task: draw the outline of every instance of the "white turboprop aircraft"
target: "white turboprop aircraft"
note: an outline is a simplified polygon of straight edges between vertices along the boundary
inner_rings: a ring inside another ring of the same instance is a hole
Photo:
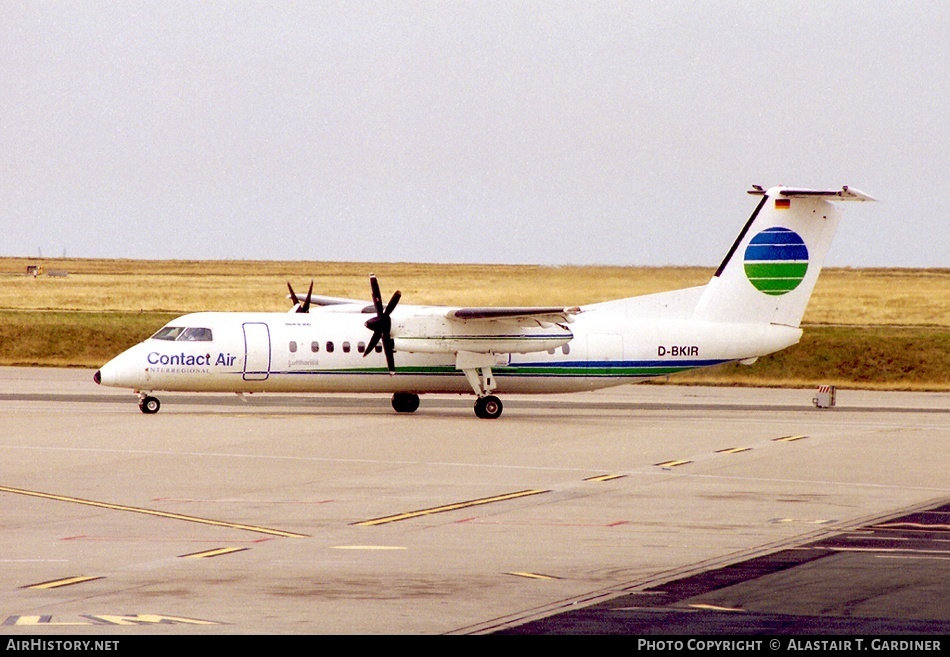
[[[135,389],[142,413],[156,413],[161,405],[154,391],[263,392],[391,392],[395,412],[414,413],[422,393],[475,393],[475,415],[489,419],[500,417],[503,403],[494,393],[554,393],[590,390],[661,377],[686,370],[737,361],[750,365],[756,358],[797,344],[801,335],[800,323],[839,221],[839,209],[829,201],[874,201],[870,196],[849,187],[828,191],[777,186],[766,190],[757,186],[748,193],[760,197],[755,209],[708,285],[576,307],[489,307],[398,306],[398,290],[384,308],[376,278],[371,275],[372,302],[312,295],[312,284],[303,302],[289,289],[295,306],[290,313],[206,312],[184,315],[105,364],[93,377],[97,384]]]

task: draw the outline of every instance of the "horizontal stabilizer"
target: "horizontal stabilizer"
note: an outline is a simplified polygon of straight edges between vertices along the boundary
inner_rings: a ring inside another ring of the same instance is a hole
[[[788,198],[803,197],[823,198],[829,200],[848,201],[859,201],[863,202],[872,201],[878,200],[860,191],[844,185],[840,190],[816,190],[800,188],[781,188],[777,195]],[[764,196],[768,192],[762,187],[754,184],[753,188],[747,192],[751,195]]]

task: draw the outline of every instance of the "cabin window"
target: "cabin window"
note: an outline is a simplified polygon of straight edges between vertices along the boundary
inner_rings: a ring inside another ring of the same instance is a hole
[[[366,345],[364,341],[359,341],[357,345],[357,351],[360,353],[364,353]]]
[[[563,354],[566,355],[570,354],[570,348],[569,344],[564,344],[561,348]]]
[[[547,350],[547,353],[550,355],[554,355],[555,353],[555,348],[551,348]]]
[[[297,351],[298,346],[296,341],[290,341],[289,345],[289,349],[291,353],[296,353]]]
[[[326,343],[326,351],[329,353],[333,353],[334,349],[334,344],[331,340]]]
[[[152,336],[152,339],[172,341],[176,340],[179,335],[184,331],[184,327],[176,327],[166,326],[161,329]]]
[[[209,342],[213,340],[212,332],[210,328],[188,327],[164,327],[151,337],[154,339],[171,341],[196,342]]]
[[[350,344],[347,340],[342,343],[342,348],[344,353],[349,353],[351,348]]]
[[[382,353],[383,351],[383,347],[381,343],[377,343],[374,350],[375,350],[376,353]]]
[[[314,340],[311,344],[311,350],[314,354],[315,353],[319,352],[320,349],[319,342],[315,341]]]
[[[208,328],[189,327],[185,329],[177,339],[177,341],[190,341],[195,342],[199,341],[203,342],[207,341],[208,342],[212,341],[212,331]]]

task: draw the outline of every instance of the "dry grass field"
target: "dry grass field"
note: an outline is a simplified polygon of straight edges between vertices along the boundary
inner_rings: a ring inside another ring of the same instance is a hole
[[[0,310],[87,310],[129,312],[189,312],[199,310],[249,310],[276,311],[289,309],[286,285],[288,281],[302,294],[313,279],[315,293],[364,299],[369,297],[368,274],[378,275],[384,295],[400,288],[405,303],[484,305],[576,305],[705,284],[715,269],[699,267],[556,267],[496,265],[451,265],[396,263],[372,264],[362,263],[87,260],[74,259],[41,261],[46,273],[35,278],[25,275],[26,267],[38,261],[18,258],[0,258]],[[804,320],[811,324],[950,326],[950,269],[824,269]],[[49,272],[67,272],[67,277],[49,276]]]
[[[199,310],[288,310],[287,281],[302,295],[313,279],[315,294],[369,299],[368,274],[377,274],[385,297],[401,289],[404,303],[484,305],[574,305],[705,284],[714,268],[686,267],[667,268],[337,263],[298,262],[162,261],[0,258],[0,364],[96,366],[130,344],[148,336],[174,315]],[[679,382],[781,384],[837,383],[851,386],[950,390],[950,269],[828,269],[823,272],[805,317],[806,333],[801,344],[749,367],[732,366],[675,378]],[[28,265],[42,265],[42,273],[35,277],[26,275]]]
[[[313,279],[315,294],[369,299],[369,273],[377,274],[385,297],[398,287],[406,303],[486,305],[578,304],[706,283],[711,271],[701,268],[637,269],[614,267],[565,267],[456,265],[275,262],[67,261],[50,262],[44,270],[69,272],[68,277],[25,277],[27,261],[18,259],[0,260],[0,309],[152,311],[186,312],[197,310],[253,310],[276,311],[289,309],[287,281],[303,294]]]

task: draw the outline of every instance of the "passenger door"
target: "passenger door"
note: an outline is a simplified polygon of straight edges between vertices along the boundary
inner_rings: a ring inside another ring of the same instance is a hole
[[[262,381],[268,379],[271,362],[271,344],[269,328],[266,323],[245,323],[243,326],[245,342],[245,354],[243,379],[249,381]]]

